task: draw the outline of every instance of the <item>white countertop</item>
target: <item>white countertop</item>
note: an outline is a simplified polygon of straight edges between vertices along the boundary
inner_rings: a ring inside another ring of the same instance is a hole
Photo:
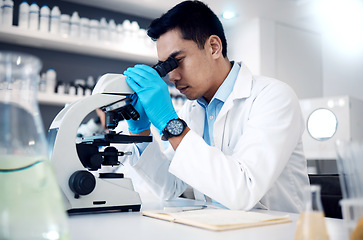
[[[296,225],[299,215],[289,213],[292,222],[288,223],[226,231],[218,232],[203,229],[142,216],[140,212],[115,212],[111,213],[80,215],[71,216],[69,220],[71,236],[71,240],[81,240],[85,239],[89,240],[98,239],[106,240],[121,239],[131,239],[135,240],[142,239],[175,240],[193,240],[195,239],[202,240],[206,239],[211,240],[251,239],[288,240],[294,240]],[[143,199],[142,210],[162,209],[166,206],[189,206],[192,204],[201,204],[198,202],[184,199],[180,199],[173,201],[159,201],[154,198]],[[341,219],[326,218],[326,222],[330,238],[330,240],[346,240],[343,222]],[[285,212],[266,211],[260,210],[269,214],[286,215]]]

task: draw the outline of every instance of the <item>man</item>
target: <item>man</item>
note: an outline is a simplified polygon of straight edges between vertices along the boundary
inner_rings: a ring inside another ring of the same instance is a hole
[[[154,69],[145,65],[137,65],[125,71],[126,79],[131,88],[136,92],[138,97],[133,104],[141,116],[138,121],[128,120],[130,134],[150,135],[150,121],[169,142],[172,147],[162,152],[156,144],[140,144],[137,149],[141,155],[139,159],[132,159],[130,163],[133,167],[148,183],[155,193],[165,200],[179,197],[190,185],[194,190],[196,199],[206,196],[230,209],[248,210],[254,207],[260,207],[272,210],[295,212],[302,210],[303,188],[309,184],[301,138],[304,128],[303,120],[297,97],[290,87],[275,79],[252,76],[244,63],[230,62],[227,56],[227,45],[222,26],[218,18],[204,3],[197,1],[186,1],[177,5],[150,25],[147,35],[156,40],[158,57],[161,62],[171,56],[177,59],[179,64],[177,68],[169,73],[169,80],[189,99],[177,115],[172,105],[167,86]]]

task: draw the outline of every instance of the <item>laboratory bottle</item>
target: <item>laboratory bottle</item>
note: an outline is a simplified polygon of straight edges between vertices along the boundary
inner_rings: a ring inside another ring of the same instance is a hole
[[[90,22],[88,18],[81,18],[80,21],[80,38],[84,39],[88,39],[89,37],[89,22]]]
[[[36,239],[61,240],[69,239],[68,217],[66,213],[61,192],[59,187],[48,156],[47,145],[37,101],[37,80],[41,64],[39,59],[30,55],[19,53],[2,51],[0,55],[0,172],[0,239],[11,240],[25,239],[30,240]]]
[[[101,18],[100,22],[99,23],[99,40],[102,41],[109,41],[108,30],[108,26],[107,22],[105,18]]]
[[[14,4],[12,0],[4,0],[2,8],[2,25],[5,26],[12,26],[13,24],[13,8]]]
[[[76,38],[78,38],[80,35],[80,18],[78,14],[78,12],[73,12],[73,13],[70,20],[70,36]]]
[[[76,87],[72,85],[70,85],[68,91],[68,95],[72,96],[76,96]]]
[[[43,5],[40,9],[39,26],[39,30],[42,32],[49,32],[50,16],[50,9],[47,5]]]
[[[44,72],[40,74],[39,79],[39,92],[45,92],[47,91],[46,76],[46,72],[45,74]]]
[[[25,1],[23,1],[19,6],[19,12],[18,23],[18,27],[24,29],[28,29],[29,27],[29,14],[30,8],[29,4]]]
[[[117,43],[122,46],[124,37],[123,30],[123,25],[121,24],[117,24],[116,30],[117,32]]]
[[[29,18],[29,29],[32,30],[38,30],[39,28],[39,6],[35,3],[34,2],[30,5]]]
[[[304,210],[300,213],[299,218],[297,224],[295,235],[295,240],[328,240],[329,236],[327,230],[325,221],[325,217],[321,201],[320,193],[321,189],[320,185],[311,185],[304,189]]]
[[[89,37],[91,41],[95,42],[99,40],[99,21],[94,19],[93,19],[91,20],[90,21],[90,28]]]
[[[51,11],[50,16],[50,33],[55,34],[59,34],[60,30],[59,31],[60,25],[60,18],[61,14],[60,10],[58,6],[54,6]]]
[[[62,82],[57,82],[57,94],[63,95],[66,94],[66,88],[64,83]]]
[[[125,48],[128,48],[131,44],[132,46],[132,38],[131,40],[132,34],[132,28],[130,20],[126,19],[127,20],[124,20],[122,24],[123,32],[123,44]]]
[[[68,37],[70,32],[70,15],[65,14],[61,14],[60,19],[60,33],[62,36],[63,37]]]
[[[2,25],[3,11],[3,0],[0,0],[0,27]]]
[[[140,28],[138,23],[136,21],[132,21],[131,24],[131,33],[132,43],[136,45],[135,43],[137,42],[138,36],[138,32]]]
[[[86,82],[86,86],[87,88],[92,89],[95,87],[96,83],[96,82],[93,76],[88,76]]]
[[[146,42],[146,37],[145,39],[146,34],[146,30],[141,28],[140,28],[137,33],[137,41],[138,47],[139,45],[142,50],[143,48],[143,52],[146,52],[147,51]]]
[[[117,37],[116,22],[112,19],[111,19],[108,24],[108,31],[109,41],[112,43],[116,43],[117,41]]]
[[[56,77],[56,72],[53,68],[49,68],[46,73],[46,85],[47,93],[53,94],[55,93],[56,83],[57,82]]]

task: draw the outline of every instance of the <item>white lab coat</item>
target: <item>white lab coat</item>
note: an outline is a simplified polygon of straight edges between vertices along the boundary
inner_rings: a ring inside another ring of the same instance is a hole
[[[257,206],[273,210],[293,212],[299,212],[303,206],[303,188],[309,185],[306,162],[304,155],[301,137],[304,130],[304,123],[297,97],[290,87],[284,83],[274,79],[258,76],[253,76],[244,64],[240,63],[241,67],[232,92],[224,104],[214,124],[213,135],[215,146],[208,146],[202,138],[204,127],[205,110],[195,101],[187,101],[178,114],[180,118],[186,121],[191,130],[186,135],[175,152],[171,147],[163,153],[155,142],[150,144],[133,166],[140,176],[146,180],[155,193],[164,199],[171,199],[180,196],[188,185],[208,196],[214,200],[231,209],[248,210]]]

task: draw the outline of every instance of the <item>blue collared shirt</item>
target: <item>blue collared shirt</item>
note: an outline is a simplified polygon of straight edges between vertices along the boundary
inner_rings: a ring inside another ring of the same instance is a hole
[[[232,91],[240,69],[240,65],[236,62],[232,62],[233,66],[227,77],[217,91],[208,105],[207,101],[202,97],[196,100],[205,110],[205,122],[204,129],[203,138],[208,145],[214,146],[213,131],[214,124],[217,117],[223,105]]]

